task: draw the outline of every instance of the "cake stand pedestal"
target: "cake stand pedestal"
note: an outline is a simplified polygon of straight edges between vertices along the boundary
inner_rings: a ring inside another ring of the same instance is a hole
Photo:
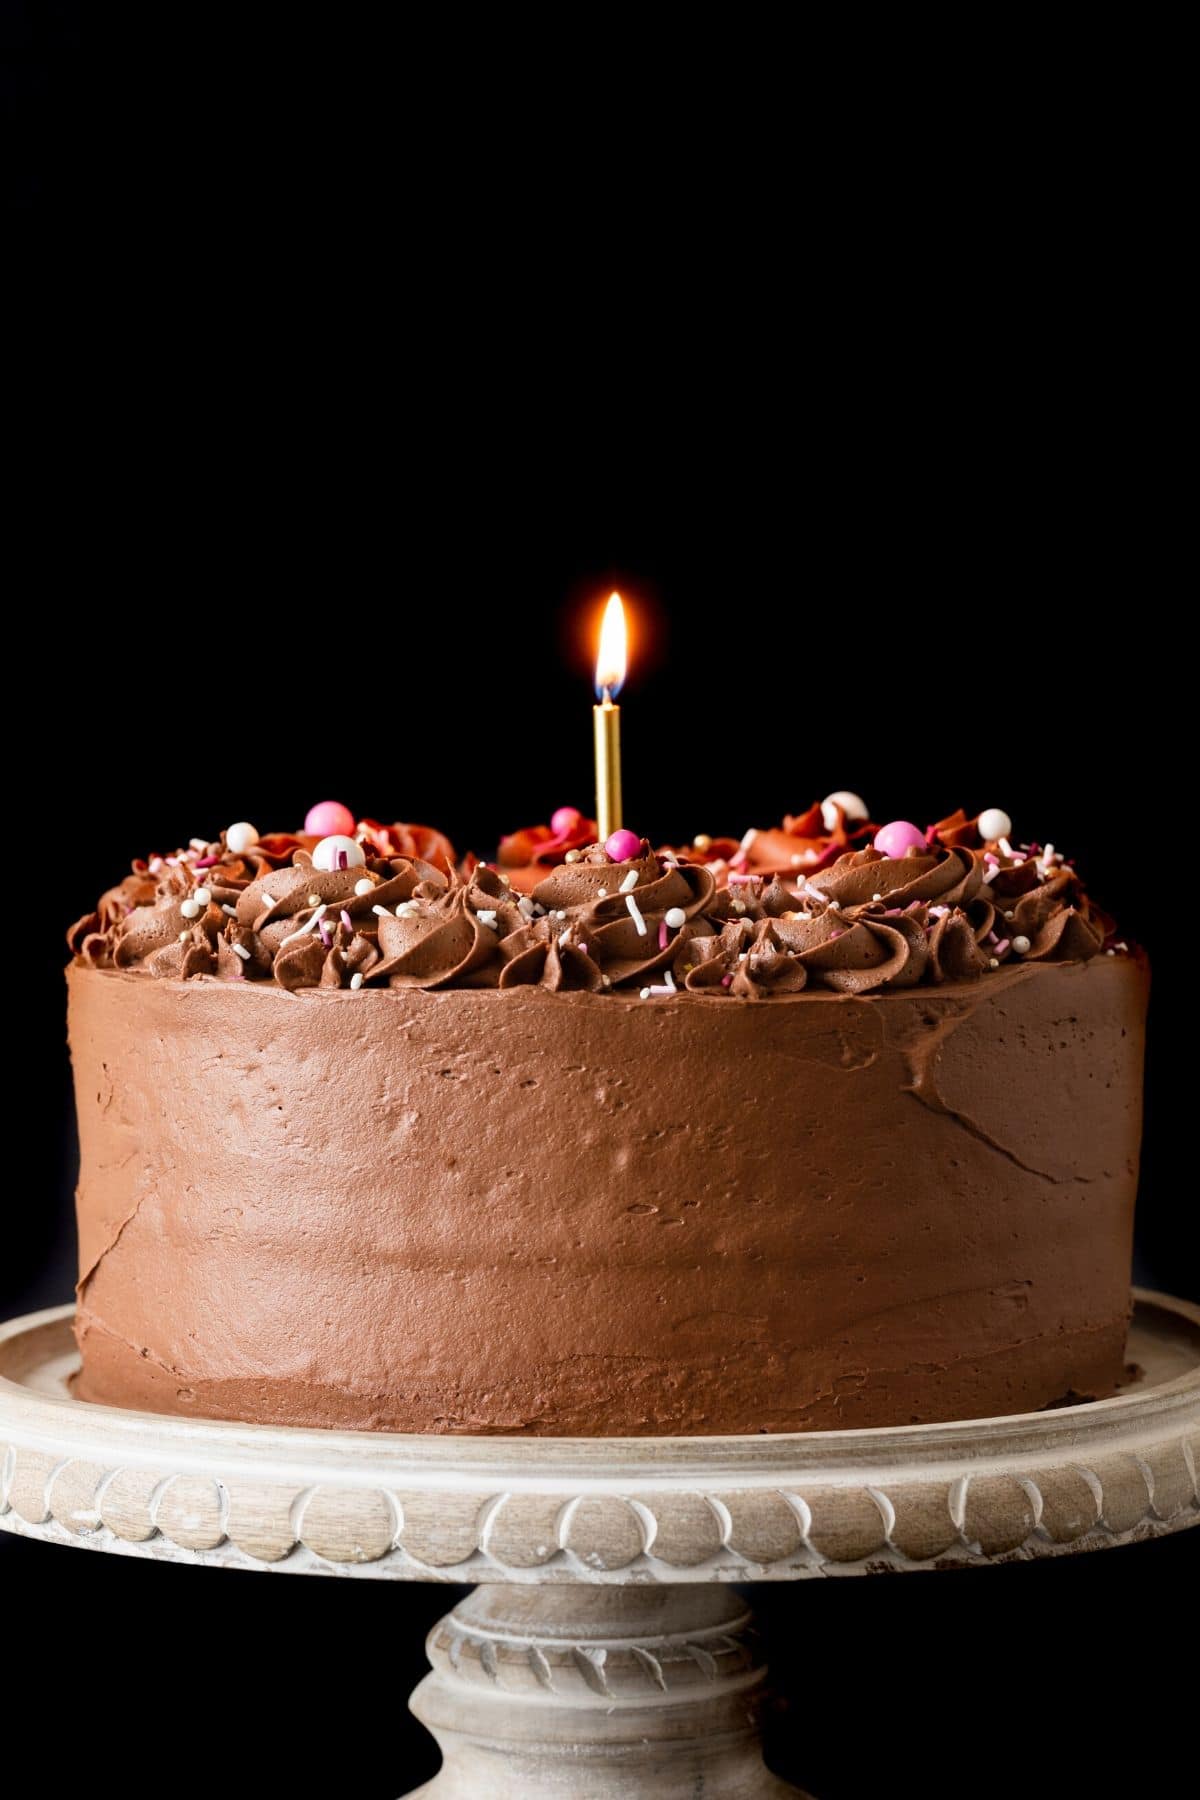
[[[480,1583],[429,1635],[431,1670],[411,1703],[444,1750],[443,1770],[419,1791],[433,1800],[694,1800],[762,1800],[795,1792],[763,1767],[757,1722],[764,1675],[747,1604],[732,1584],[961,1567],[1095,1550],[1176,1531],[1200,1523],[1200,1307],[1140,1292],[1129,1346],[1140,1375],[1114,1399],[1036,1414],[893,1429],[725,1438],[599,1439],[404,1436],[258,1427],[145,1414],[76,1402],[66,1384],[75,1365],[70,1308],[54,1309],[0,1326],[0,1527],[32,1538],[165,1561],[378,1579]]]

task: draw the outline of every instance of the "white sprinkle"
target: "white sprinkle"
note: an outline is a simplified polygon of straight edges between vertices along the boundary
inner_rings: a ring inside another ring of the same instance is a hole
[[[832,898],[828,900],[828,905],[831,910],[840,911],[840,901],[836,898]]]
[[[407,918],[413,916],[418,910],[416,902],[410,900],[400,902],[396,907],[395,911],[397,918]]]
[[[610,989],[612,985],[611,978],[605,974],[601,974],[601,986],[606,989]]]
[[[495,930],[497,914],[495,909],[482,909],[476,912],[476,916],[480,923],[490,929]]]
[[[251,957],[251,953],[245,946],[238,944],[232,944],[231,948],[236,955],[243,961],[249,961]]]
[[[581,859],[579,850],[569,850],[565,853],[564,860],[566,863],[573,864],[578,863]]]
[[[559,920],[565,920],[567,916],[566,910],[558,909],[553,916]]]
[[[169,856],[165,858],[166,865],[170,867],[175,867],[179,866],[180,857],[174,856]]]
[[[945,916],[951,911],[949,907],[941,905],[931,905],[928,910],[932,916],[939,917]]]
[[[326,904],[321,904],[306,923],[291,933],[281,941],[280,949],[292,942],[314,930],[319,924],[320,920],[328,909]]]
[[[739,899],[732,902],[732,909],[735,914],[741,915],[745,913],[746,908],[744,902]]]
[[[185,929],[179,933],[179,941],[187,941],[191,935],[189,931]]]
[[[881,901],[882,897],[881,893],[876,893],[872,895],[872,901],[877,902]]]
[[[350,979],[350,986],[351,990],[356,991],[362,987],[364,978],[362,972],[356,972]]]
[[[677,930],[683,927],[687,918],[686,912],[681,907],[672,907],[665,913],[665,922],[669,929]]]
[[[985,870],[982,878],[984,884],[990,885],[1001,871],[997,868]]]
[[[667,866],[676,868],[680,866],[677,858],[673,852],[665,851],[662,856],[662,860]]]
[[[278,903],[275,897],[264,891],[261,894],[261,899],[267,908],[272,908]]]
[[[1013,911],[1005,911],[1003,915],[1006,921],[1011,921],[1014,919],[1015,915]]]
[[[559,947],[565,947],[569,939],[570,933],[570,927],[566,927],[559,935],[557,941]]]
[[[640,998],[643,1000],[649,1000],[651,993],[650,987],[645,987],[640,990]]]
[[[148,866],[148,872],[155,874],[159,872],[164,864],[161,857],[157,856],[150,859]]]
[[[629,870],[620,883],[619,892],[623,894],[629,893],[638,885],[639,871],[634,868]]]
[[[988,967],[994,969],[999,967],[999,960],[995,957],[988,958]]]
[[[1122,941],[1117,941],[1114,948],[1118,951],[1128,953],[1128,946],[1126,942]]]
[[[203,909],[196,898],[188,898],[181,903],[180,910],[182,916],[189,919],[197,917]]]
[[[800,853],[792,853],[790,859],[791,865],[795,867],[802,866],[805,860],[804,856]]]
[[[664,971],[664,982],[668,991],[673,992],[677,991],[676,985],[673,977],[671,971],[668,969]]]
[[[643,997],[668,997],[676,994],[678,990],[672,985],[656,984],[643,991]]]
[[[1047,863],[1051,863],[1057,859],[1054,845],[1048,841],[1042,852],[1042,860]]]
[[[1031,942],[1029,938],[1023,935],[1017,935],[1012,940],[1011,946],[1015,954],[1022,955],[1026,954],[1031,948]]]
[[[195,890],[193,897],[201,906],[206,906],[211,902],[212,896],[210,889],[202,885]]]
[[[237,911],[236,907],[228,903],[222,903],[222,911],[231,917],[237,918]]]
[[[235,854],[242,854],[258,841],[259,835],[255,827],[247,821],[238,821],[228,827],[225,834],[226,849]]]
[[[632,893],[627,893],[626,898],[626,905],[635,924],[639,935],[646,935],[647,929],[644,919]]]
[[[530,897],[526,895],[522,895],[518,901],[518,909],[526,920],[532,919],[535,912],[535,907],[534,903]]]
[[[374,914],[382,918],[390,916],[387,908],[379,904],[375,904],[371,909]]]
[[[600,887],[598,890],[598,897],[608,897],[608,891],[606,887]]]
[[[1014,853],[1010,842],[1007,836],[1000,836],[997,841],[1002,855],[1009,860],[1013,860]]]
[[[354,894],[360,898],[372,892],[375,884],[367,878],[363,878],[356,882],[354,889]]]
[[[738,849],[738,854],[742,856],[748,853],[755,841],[758,833],[756,828],[750,828],[744,835],[739,844]]]
[[[199,853],[205,852],[208,848],[208,844],[206,840],[200,840],[196,838],[192,838],[189,842],[189,847]]]
[[[319,894],[314,893],[310,893],[307,897],[308,905],[315,906],[321,903]]]

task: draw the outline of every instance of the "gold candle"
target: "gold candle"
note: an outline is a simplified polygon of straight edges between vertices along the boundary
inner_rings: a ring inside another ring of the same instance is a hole
[[[620,728],[620,708],[612,700],[625,678],[627,657],[624,609],[619,594],[613,592],[605,608],[594,684],[601,700],[593,708],[596,785],[596,811],[599,841],[603,843],[623,825]]]

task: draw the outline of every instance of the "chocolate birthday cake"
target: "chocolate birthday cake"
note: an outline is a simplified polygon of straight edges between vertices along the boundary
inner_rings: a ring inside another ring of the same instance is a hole
[[[70,1033],[81,1138],[78,1395],[90,1401],[212,1418],[374,1430],[587,1435],[749,1433],[900,1424],[1024,1411],[1112,1393],[1123,1377],[1148,972],[1053,845],[1018,844],[1003,813],[874,828],[856,796],[841,793],[776,829],[660,850],[625,831],[598,845],[593,824],[570,810],[504,840],[493,866],[459,858],[443,835],[421,826],[382,825],[323,802],[299,834],[260,835],[248,823],[142,862],[70,932]]]

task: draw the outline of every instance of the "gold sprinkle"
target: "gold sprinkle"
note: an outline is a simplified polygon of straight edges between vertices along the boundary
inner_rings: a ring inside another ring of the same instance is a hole
[[[712,844],[711,836],[702,833],[695,836],[693,840],[693,847],[702,852],[706,851],[711,848]]]

